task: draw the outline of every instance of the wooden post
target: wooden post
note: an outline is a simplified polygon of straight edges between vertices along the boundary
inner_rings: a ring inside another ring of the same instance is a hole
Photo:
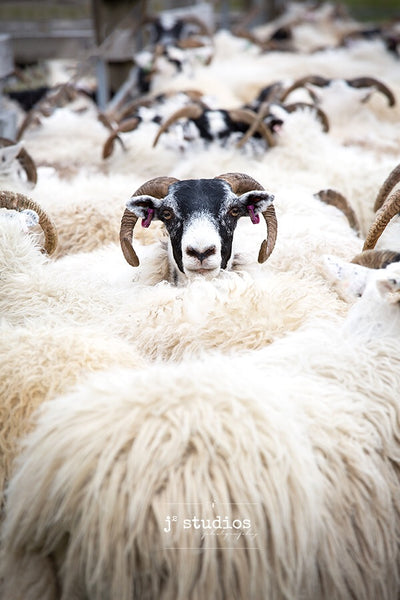
[[[92,0],[92,15],[95,40],[98,47],[103,46],[104,56],[98,57],[101,64],[97,64],[97,71],[102,76],[98,79],[99,89],[99,96],[98,101],[103,103],[108,100],[111,94],[117,91],[126,79],[133,65],[133,56],[136,50],[133,33],[138,25],[142,15],[144,0]],[[132,30],[131,45],[121,40],[130,36],[120,36],[121,42],[118,48],[118,30]],[[116,41],[109,56],[107,56],[106,40],[116,31]],[[108,88],[100,90],[100,86]]]

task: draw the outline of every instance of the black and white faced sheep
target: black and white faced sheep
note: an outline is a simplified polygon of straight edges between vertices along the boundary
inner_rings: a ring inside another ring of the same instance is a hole
[[[254,224],[259,223],[261,213],[267,225],[268,237],[261,244],[258,260],[261,264],[269,257],[275,245],[277,230],[277,224],[273,202],[274,197],[263,189],[259,183],[249,176],[238,173],[229,173],[210,179],[188,180],[180,181],[174,178],[166,177],[156,178],[147,182],[136,191],[129,201],[121,222],[120,240],[123,253],[128,263],[138,267],[139,261],[131,242],[133,229],[139,217],[142,218],[142,226],[147,228],[154,219],[162,220],[169,235],[169,253],[171,265],[171,278],[176,283],[184,276],[189,279],[196,275],[203,275],[209,278],[215,277],[222,270],[229,269],[232,263],[232,244],[234,232],[239,218],[248,216]]]

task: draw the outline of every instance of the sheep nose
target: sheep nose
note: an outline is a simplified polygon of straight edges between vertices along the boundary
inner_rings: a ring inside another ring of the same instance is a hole
[[[195,258],[199,260],[200,264],[204,260],[210,256],[215,254],[216,252],[216,247],[217,246],[213,245],[207,248],[200,251],[190,246],[189,245],[186,249],[187,256],[188,255]]]

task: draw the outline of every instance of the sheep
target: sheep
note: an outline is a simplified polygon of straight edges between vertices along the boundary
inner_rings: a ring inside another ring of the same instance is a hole
[[[397,596],[397,522],[389,504],[398,480],[389,468],[387,456],[398,456],[389,414],[397,415],[392,390],[398,388],[398,344],[385,327],[386,340],[380,342],[373,336],[362,349],[346,339],[337,323],[354,298],[338,298],[315,268],[323,252],[334,252],[347,261],[359,251],[372,218],[373,194],[395,160],[398,107],[388,107],[386,100],[376,93],[366,107],[353,105],[363,122],[358,134],[344,109],[346,134],[337,135],[338,112],[329,113],[330,135],[326,135],[309,109],[287,115],[268,154],[255,158],[211,142],[207,148],[178,154],[151,145],[158,124],[151,122],[121,136],[127,152],[114,152],[105,163],[99,161],[105,134],[94,111],[83,118],[66,109],[55,112],[38,131],[26,130],[27,147],[41,164],[69,165],[78,175],[67,181],[53,177],[43,168],[34,195],[54,217],[60,239],[77,229],[78,234],[64,252],[91,251],[50,261],[26,235],[16,234],[17,221],[8,223],[10,246],[1,243],[2,269],[0,310],[8,317],[16,337],[46,327],[82,331],[96,326],[96,336],[122,339],[157,364],[133,373],[126,370],[100,373],[65,398],[54,398],[43,404],[34,440],[26,438],[26,449],[9,489],[9,512],[4,529],[6,597],[32,597],[36,588],[27,579],[44,582],[38,597],[59,596],[61,587],[65,596],[123,597],[134,584],[136,597],[220,597],[389,598]],[[168,239],[159,222],[135,232],[134,247],[141,264],[132,270],[116,244],[123,201],[141,182],[163,173],[180,180],[207,178],[229,171],[247,172],[278,198],[279,237],[268,262],[256,263],[266,226],[241,218],[234,232],[231,267],[209,281],[202,273],[178,286],[171,285]],[[392,60],[374,43],[307,56],[276,53],[260,56],[224,31],[217,35],[214,63],[197,69],[189,85],[219,96],[216,106],[238,106],[255,96],[266,76],[292,79],[313,72],[350,79],[367,73],[384,78],[395,94],[397,79]],[[198,541],[193,527],[175,533],[174,548],[188,540],[211,551],[199,558],[166,547],[169,514],[171,527],[196,514],[165,512],[161,502],[182,501],[197,501],[206,520],[205,506],[219,508],[209,516],[252,521],[255,538],[246,537],[243,526],[236,550],[225,549],[226,536],[218,542],[220,550],[210,549],[210,536]],[[350,197],[361,228],[359,238],[336,208],[324,205],[313,196],[316,190],[338,187]],[[148,511],[134,514],[135,530],[124,508],[100,514],[102,506],[115,506],[139,495],[151,478],[144,500],[156,498]],[[145,477],[125,477],[139,453]],[[187,72],[165,84],[176,89],[189,87]],[[22,497],[34,477],[32,515]],[[103,464],[110,465],[111,486],[96,478]],[[211,421],[215,430],[206,438],[194,435]],[[59,150],[53,140],[63,126],[66,136]],[[257,508],[249,515],[238,511],[240,501]],[[135,554],[119,560],[121,549],[134,547]],[[248,547],[259,536],[264,552]],[[225,444],[219,455],[212,452],[214,443]],[[171,433],[171,419],[175,425],[169,447],[163,441]],[[143,247],[137,237],[158,242]],[[62,465],[57,477],[50,480],[53,467]],[[131,410],[139,417],[129,430]],[[272,394],[267,398],[265,382],[268,378]],[[84,499],[83,513],[74,492]],[[132,448],[141,433],[146,440]],[[87,478],[81,488],[77,473]],[[346,93],[362,94],[346,85]],[[221,499],[238,505],[215,504]],[[278,489],[272,498],[264,490]],[[87,139],[77,135],[84,126]],[[360,499],[361,507],[355,510],[353,501]],[[97,461],[100,452],[109,462]],[[183,450],[174,454],[174,442]],[[90,233],[101,227],[98,238]],[[107,401],[118,399],[112,409]],[[226,464],[226,455],[236,458]]]
[[[96,374],[70,392],[41,406],[34,430],[26,438],[7,492],[7,512],[2,534],[3,597],[51,600],[61,597],[105,598],[277,598],[389,600],[399,594],[399,454],[398,407],[392,391],[399,386],[398,317],[382,338],[371,338],[360,348],[357,327],[346,337],[337,322],[300,330],[258,352],[234,356],[210,355],[202,360],[152,366],[137,372],[117,368]],[[396,279],[392,268],[382,279],[381,291],[389,284],[398,308],[400,277],[398,264]],[[374,319],[379,321],[383,314],[375,303]]]
[[[15,325],[24,324],[29,313],[29,319],[41,318],[49,323],[60,322],[61,315],[65,324],[74,325],[88,323],[89,314],[94,324],[98,318],[100,313],[104,312],[104,316],[110,313],[115,314],[115,306],[126,291],[124,288],[114,289],[95,276],[91,277],[90,273],[82,271],[82,267],[77,271],[75,265],[69,271],[62,261],[53,261],[49,256],[55,249],[57,242],[57,232],[51,220],[41,207],[21,194],[0,191],[0,201],[12,212],[27,208],[33,225],[38,221],[44,230],[44,247],[36,236],[26,236],[25,227],[21,221],[25,214],[18,218],[5,218],[1,214],[0,225],[0,268],[2,275],[0,282],[2,291],[0,313]],[[121,270],[124,271],[124,264],[121,256]],[[118,268],[118,260],[113,268]]]
[[[20,125],[17,134],[17,140],[21,139],[30,125],[39,119],[40,123],[40,116],[48,117],[52,114],[56,107],[62,106],[76,99],[79,94],[83,94],[87,104],[90,97],[86,90],[77,85],[73,81],[68,81],[49,88],[46,92],[31,109],[27,113],[24,119]]]
[[[366,88],[367,90],[365,100],[369,97],[371,88],[374,90],[379,91],[387,98],[388,106],[393,107],[396,103],[396,99],[392,90],[383,82],[373,77],[358,77],[354,78],[344,79],[345,84],[356,89],[361,89]],[[294,81],[284,92],[281,96],[281,100],[285,100],[290,93],[303,86],[310,94],[314,102],[316,98],[313,92],[309,89],[308,85],[320,87],[324,87],[328,86],[332,83],[331,79],[318,75],[308,75]]]
[[[153,142],[153,147],[156,146],[161,135],[166,132],[173,123],[179,119],[186,118],[195,126],[197,135],[206,142],[218,140],[225,141],[236,134],[243,133],[247,130],[249,125],[253,125],[256,115],[250,110],[246,108],[226,110],[224,109],[212,109],[195,104],[191,104],[176,111],[161,125]],[[268,147],[274,146],[275,142],[271,132],[262,120],[255,127],[253,132],[262,137]],[[190,134],[186,134],[186,136],[190,138]]]
[[[329,118],[325,111],[319,106],[320,100],[313,90],[313,86],[323,87],[332,86],[332,90],[337,88],[343,96],[343,86],[348,86],[357,90],[366,88],[368,93],[359,99],[365,102],[371,94],[371,90],[378,90],[387,98],[388,106],[393,107],[396,102],[395,96],[390,88],[377,78],[371,77],[358,77],[335,81],[319,75],[307,75],[296,80],[289,85],[285,85],[280,81],[276,81],[261,89],[256,98],[245,106],[258,113],[258,117],[239,144],[239,148],[253,133],[260,122],[270,123],[274,126],[282,127],[286,114],[296,110],[307,109],[313,111],[321,123],[324,131],[328,132],[330,128]],[[311,96],[312,104],[303,101],[287,102],[288,96],[303,86]]]
[[[262,263],[267,260],[274,248],[277,232],[277,223],[274,209],[272,204],[274,197],[263,189],[259,183],[249,176],[239,173],[227,173],[211,180],[207,179],[179,181],[175,178],[161,177],[147,182],[136,191],[129,201],[121,221],[120,239],[122,251],[127,262],[135,267],[140,264],[131,242],[133,229],[139,217],[142,217],[142,226],[147,228],[153,219],[160,219],[165,225],[169,235],[169,255],[171,262],[171,278],[176,284],[184,276],[188,278],[201,274],[209,278],[218,275],[221,269],[230,268],[233,259],[232,252],[233,235],[239,218],[248,215],[254,224],[260,223],[260,212],[265,220],[268,232],[268,239],[262,242],[257,260]]]
[[[334,256],[330,255],[325,256],[323,266],[327,276],[342,296],[346,296],[350,299],[361,297],[361,300],[350,308],[347,320],[346,331],[356,331],[359,336],[363,335],[368,339],[378,336],[391,335],[393,330],[397,330],[400,317],[398,309],[399,291],[400,253],[384,251],[380,253],[381,265],[374,264],[375,257],[370,257],[367,250],[364,262],[358,258],[350,263],[345,262]]]
[[[284,11],[280,16],[266,24],[259,25],[251,31],[247,31],[241,27],[233,30],[236,35],[240,35],[251,41],[262,52],[267,52],[272,50],[296,52],[304,55],[318,51],[338,42],[345,33],[355,28],[356,24],[349,16],[343,6],[329,3],[305,3],[301,5],[293,2],[287,4]]]
[[[83,113],[74,111],[72,107],[68,105],[63,107],[55,108],[49,116],[42,122],[40,127],[26,130],[23,139],[25,148],[34,157],[37,168],[44,166],[53,167],[61,177],[69,177],[79,172],[83,164],[89,168],[101,170],[102,161],[101,152],[94,149],[101,148],[104,142],[104,127],[98,120],[98,110],[93,105],[89,106],[87,111]],[[63,139],[63,143],[54,146],[54,139]]]
[[[204,37],[210,37],[210,32],[204,21],[195,14],[189,14],[181,15],[165,12],[158,15],[148,15],[143,20],[144,30],[148,29],[150,36],[149,44],[154,45],[161,44],[165,46],[178,44],[190,38],[194,35],[200,35]]]
[[[40,252],[34,241],[21,232],[17,224],[8,223],[0,228],[1,266],[2,274],[0,300],[0,312],[14,326],[21,326],[27,321],[56,326],[61,322],[72,327],[91,325],[134,344],[141,354],[151,360],[179,360],[186,355],[199,356],[206,350],[219,349],[223,351],[260,348],[310,319],[342,314],[346,304],[334,296],[309,260],[316,250],[311,245],[303,258],[283,257],[288,254],[285,244],[280,252],[279,267],[264,273],[256,257],[265,236],[262,224],[254,225],[244,219],[237,226],[232,269],[211,280],[202,275],[188,279],[184,286],[170,285],[166,280],[170,264],[167,252],[160,245],[137,247],[142,263],[134,280],[131,275],[132,267],[125,262],[119,247],[111,245],[91,252],[78,254],[53,261]],[[336,234],[331,250],[337,249],[338,239]],[[347,234],[346,226],[337,214],[337,219]],[[327,248],[327,238],[323,235],[323,247]],[[299,216],[295,216],[295,222],[300,222]]]
[[[140,28],[146,39],[143,48],[135,53],[133,57],[134,66],[130,71],[127,79],[118,92],[117,97],[112,100],[111,104],[119,103],[122,98],[132,100],[148,93],[154,86],[154,80],[158,77],[168,79],[176,73],[181,71],[192,72],[195,65],[200,62],[208,66],[213,59],[213,45],[211,33],[207,25],[199,15],[193,14],[183,14],[184,11],[169,11],[154,15],[148,15],[143,17],[138,24],[137,32]]]
[[[13,327],[4,319],[0,323],[1,384],[0,389],[0,457],[0,506],[1,508],[4,484],[9,476],[20,438],[32,425],[32,414],[39,404],[58,395],[80,380],[84,379],[88,373],[108,368],[112,365],[123,365],[132,369],[143,367],[145,362],[133,345],[109,334],[102,333],[93,326],[68,326],[61,323],[50,327],[46,324],[30,323],[23,326]]]
[[[375,25],[358,28],[343,35],[338,45],[341,46],[348,46],[360,39],[381,39],[383,42],[388,52],[391,53],[397,58],[399,57],[399,52],[398,48],[400,41],[399,33],[395,23],[396,22],[390,22],[379,25]]]
[[[205,107],[207,106],[202,97],[202,93],[195,90],[186,90],[179,92],[173,92],[158,94],[152,97],[143,98],[128,102],[124,102],[124,97],[119,101],[116,106],[111,109],[100,113],[99,119],[111,132],[104,145],[102,154],[103,158],[108,158],[112,153],[115,141],[118,140],[123,148],[125,148],[122,137],[119,135],[128,131],[134,131],[139,125],[150,122],[159,123],[170,109],[171,105],[176,109],[181,108],[190,102],[195,102]]]

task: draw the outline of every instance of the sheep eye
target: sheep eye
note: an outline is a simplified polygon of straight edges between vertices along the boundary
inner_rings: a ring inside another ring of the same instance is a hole
[[[173,212],[172,211],[168,209],[164,209],[161,214],[162,218],[166,220],[170,220],[173,216]]]
[[[240,212],[238,207],[233,207],[227,212],[233,217],[238,217]]]

